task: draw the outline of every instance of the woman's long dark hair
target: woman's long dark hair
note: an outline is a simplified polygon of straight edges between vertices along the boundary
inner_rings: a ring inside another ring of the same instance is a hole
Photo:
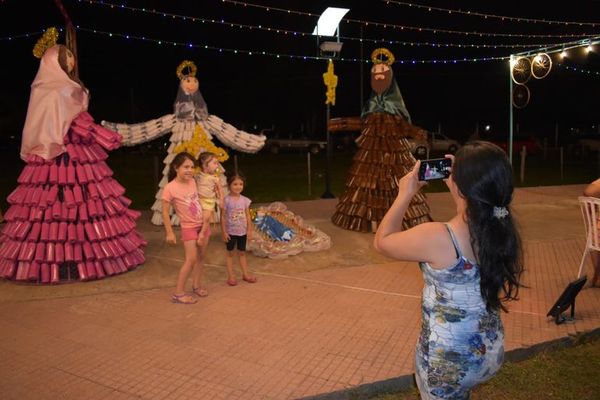
[[[510,208],[513,192],[513,181],[512,168],[506,155],[502,149],[491,143],[483,141],[474,141],[466,144],[457,152],[452,169],[452,177],[461,193],[466,199],[467,206],[466,213],[472,246],[480,266],[481,286],[481,293],[489,311],[499,309],[506,311],[502,301],[517,300],[523,266],[522,245]],[[494,207],[498,207],[496,214],[504,207],[508,212],[506,216],[495,215]]]
[[[177,170],[188,158],[196,166],[196,161],[194,157],[190,154],[186,152],[182,152],[177,154],[171,162],[169,166],[168,179],[169,182],[173,180],[177,175]]]

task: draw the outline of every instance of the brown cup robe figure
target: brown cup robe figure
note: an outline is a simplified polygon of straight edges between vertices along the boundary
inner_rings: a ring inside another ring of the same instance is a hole
[[[396,181],[412,169],[416,161],[411,152],[407,137],[426,139],[425,131],[413,125],[390,66],[395,59],[389,50],[380,48],[371,53],[374,64],[371,70],[371,86],[373,91],[363,110],[360,123],[351,119],[342,119],[330,124],[332,130],[336,129],[334,125],[338,125],[340,130],[346,130],[358,125],[362,127],[361,134],[356,141],[358,148],[347,177],[344,192],[340,197],[331,222],[345,229],[363,232],[375,232],[380,222],[398,194]],[[404,221],[405,229],[431,220],[424,195],[420,192],[412,200]],[[383,55],[388,56],[386,61],[381,60]]]

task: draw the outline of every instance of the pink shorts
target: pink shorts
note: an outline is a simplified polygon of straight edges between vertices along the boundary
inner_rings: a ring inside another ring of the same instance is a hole
[[[201,230],[202,226],[195,228],[182,228],[181,231],[181,238],[185,243],[185,241],[196,240],[198,239],[198,235]],[[206,237],[209,237],[211,233],[210,229],[210,225],[205,234]]]

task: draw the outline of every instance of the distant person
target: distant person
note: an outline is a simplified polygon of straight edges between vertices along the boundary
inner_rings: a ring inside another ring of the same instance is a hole
[[[597,252],[592,252],[591,254],[594,273],[593,277],[591,281],[591,286],[596,287],[600,286],[600,254]],[[600,178],[599,178],[588,185],[584,190],[584,196],[591,197],[600,198]],[[597,222],[599,230],[600,228],[600,218]]]
[[[467,399],[474,386],[491,378],[500,369],[504,353],[504,332],[500,314],[501,309],[506,311],[503,301],[517,299],[522,269],[522,251],[520,238],[510,208],[513,192],[512,170],[506,155],[500,148],[488,142],[476,141],[468,143],[456,152],[450,177],[446,180],[458,213],[447,223],[427,222],[408,229],[403,229],[403,221],[412,198],[425,183],[417,179],[420,162],[399,181],[398,196],[383,219],[375,235],[374,246],[379,252],[399,260],[418,261],[425,281],[422,297],[422,328],[416,350],[416,381],[423,399]]]
[[[204,297],[209,294],[202,286],[203,264],[210,231],[208,224],[203,220],[203,212],[194,176],[195,160],[193,156],[185,152],[176,155],[170,165],[168,177],[169,182],[162,191],[164,225],[166,233],[166,243],[175,245],[177,241],[172,226],[170,216],[170,207],[173,206],[181,224],[181,238],[184,248],[185,258],[178,275],[175,291],[172,296],[172,302],[179,304],[194,304],[198,301],[191,296],[185,293],[185,285],[188,278],[193,272],[193,280],[192,289],[193,293],[200,297]]]
[[[254,283],[258,280],[250,274],[247,266],[246,249],[247,240],[250,239],[252,232],[251,226],[252,222],[249,210],[251,200],[241,194],[245,186],[245,178],[238,174],[234,174],[227,179],[229,193],[224,199],[223,215],[221,219],[222,235],[223,240],[226,244],[227,253],[226,258],[227,271],[228,275],[227,284],[231,286],[236,286],[237,282],[235,274],[233,270],[233,255],[236,250],[239,257],[239,262],[242,273],[242,279],[249,283]]]
[[[587,185],[587,186],[584,190],[584,196],[600,198],[600,178]]]

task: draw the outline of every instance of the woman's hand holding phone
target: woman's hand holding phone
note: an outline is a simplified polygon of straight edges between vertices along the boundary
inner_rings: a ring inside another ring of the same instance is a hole
[[[418,176],[418,172],[420,168],[421,162],[420,160],[417,160],[412,170],[403,177],[401,179],[395,178],[396,183],[398,187],[398,197],[402,197],[406,196],[413,197],[423,186],[427,185],[427,181],[419,181]]]

